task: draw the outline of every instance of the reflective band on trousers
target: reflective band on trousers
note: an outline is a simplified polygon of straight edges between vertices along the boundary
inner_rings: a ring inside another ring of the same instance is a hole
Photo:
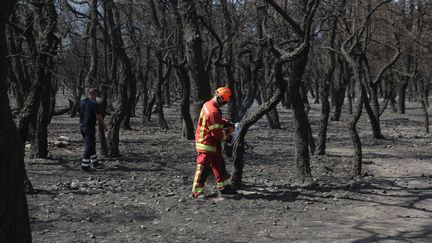
[[[193,185],[192,192],[195,193],[203,193],[204,191],[204,187],[197,187],[197,184],[200,176],[202,172],[203,166],[201,164],[197,164]]]
[[[204,192],[204,188],[202,187],[194,187],[192,191],[194,193],[203,193]]]
[[[217,152],[216,147],[208,145],[205,145],[200,143],[196,143],[196,149],[207,151],[212,152],[216,152],[216,150]]]
[[[224,187],[230,185],[230,184],[229,180],[224,180],[226,181],[219,182],[217,183],[217,187]]]

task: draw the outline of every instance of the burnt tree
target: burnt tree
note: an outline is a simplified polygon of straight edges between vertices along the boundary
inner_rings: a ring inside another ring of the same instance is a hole
[[[306,126],[303,126],[304,122],[308,120],[304,107],[303,99],[300,94],[301,79],[307,62],[308,52],[310,47],[311,33],[311,27],[314,19],[314,15],[318,7],[319,1],[312,0],[308,1],[305,7],[303,22],[300,24],[293,19],[278,4],[271,0],[264,0],[273,7],[294,30],[298,36],[303,40],[293,51],[288,52],[274,46],[270,37],[267,42],[269,50],[275,55],[277,59],[274,65],[275,74],[275,78],[278,88],[268,102],[263,104],[254,112],[242,121],[243,127],[238,139],[234,145],[233,155],[234,167],[234,171],[231,179],[234,186],[241,186],[244,163],[243,159],[244,149],[244,139],[249,127],[277,105],[286,91],[287,87],[282,68],[284,64],[288,63],[291,68],[289,87],[289,91],[290,97],[293,107],[295,119],[295,156],[297,173],[301,182],[305,185],[310,185],[312,182],[312,176],[310,171],[308,141],[308,130]]]
[[[186,56],[191,84],[191,96],[192,118],[195,124],[197,121],[203,104],[212,97],[210,90],[209,76],[205,69],[205,64],[203,56],[203,41],[201,37],[201,33],[198,22],[198,16],[194,0],[181,0],[181,8],[184,32],[183,36],[185,44]]]
[[[0,242],[31,242],[30,226],[26,198],[24,192],[24,147],[17,130],[11,113],[7,91],[9,86],[6,78],[8,73],[6,56],[7,54],[7,49],[5,31],[5,26],[8,19],[13,10],[16,1],[10,0],[1,0],[2,9],[0,11],[0,107],[0,154],[0,190]]]

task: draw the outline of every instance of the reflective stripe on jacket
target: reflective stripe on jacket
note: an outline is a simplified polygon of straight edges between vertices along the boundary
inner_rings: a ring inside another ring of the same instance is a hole
[[[196,151],[199,152],[206,153],[210,152],[211,153],[222,152],[221,143],[227,140],[227,136],[223,128],[224,128],[225,123],[222,119],[222,114],[220,110],[217,106],[215,100],[211,99],[204,104],[201,111],[195,135]]]

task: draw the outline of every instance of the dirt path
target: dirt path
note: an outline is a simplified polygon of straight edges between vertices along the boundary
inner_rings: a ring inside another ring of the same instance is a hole
[[[369,124],[364,114],[360,125],[361,137],[364,144],[364,171],[368,174],[360,181],[352,182],[347,174],[350,167],[351,142],[344,122],[332,122],[329,134],[328,154],[322,157],[312,156],[311,161],[313,174],[319,185],[316,189],[308,190],[297,187],[292,159],[294,151],[291,131],[292,113],[280,108],[283,129],[277,130],[267,129],[265,118],[253,126],[247,136],[248,149],[245,156],[247,162],[244,174],[245,187],[238,198],[222,200],[214,195],[202,203],[189,199],[194,168],[193,142],[181,139],[177,111],[173,109],[167,112],[169,124],[173,124],[168,132],[159,131],[155,121],[143,127],[138,124],[138,119],[133,119],[134,131],[124,131],[121,136],[123,157],[116,159],[105,159],[103,168],[92,174],[79,171],[79,160],[82,149],[80,136],[77,132],[77,120],[64,117],[56,117],[50,127],[50,136],[52,140],[62,135],[70,137],[72,142],[65,148],[51,148],[51,160],[27,160],[28,174],[40,193],[28,196],[34,242],[200,242],[204,241],[221,242],[264,242],[268,241],[323,242],[369,242],[373,241],[432,242],[432,164],[431,137],[422,133],[420,110],[411,108],[408,115],[396,115],[385,113],[382,119],[385,140],[370,139]],[[314,132],[318,123],[318,107],[313,106],[310,116]],[[212,194],[214,185],[213,178],[209,178],[206,188],[208,194]]]

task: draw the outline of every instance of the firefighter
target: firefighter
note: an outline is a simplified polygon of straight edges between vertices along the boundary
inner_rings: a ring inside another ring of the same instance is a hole
[[[97,101],[96,103],[97,90],[93,88],[88,89],[88,94],[87,98],[80,101],[79,116],[80,114],[80,130],[83,137],[84,143],[84,151],[81,166],[82,171],[89,171],[93,169],[98,165],[98,160],[96,152],[96,126],[96,121],[103,126],[105,126],[103,118],[100,113],[100,111]]]
[[[222,118],[222,113],[220,108],[229,102],[232,94],[231,90],[226,87],[220,87],[215,92],[215,96],[204,104],[201,111],[195,135],[195,141],[197,154],[196,163],[196,168],[192,190],[192,197],[196,199],[199,198],[204,198],[204,186],[211,169],[215,177],[218,192],[220,196],[228,194],[236,194],[235,190],[230,185],[230,175],[227,173],[225,163],[223,158],[221,142],[229,142],[233,129],[229,125],[228,121]],[[229,129],[223,129],[229,127]]]

